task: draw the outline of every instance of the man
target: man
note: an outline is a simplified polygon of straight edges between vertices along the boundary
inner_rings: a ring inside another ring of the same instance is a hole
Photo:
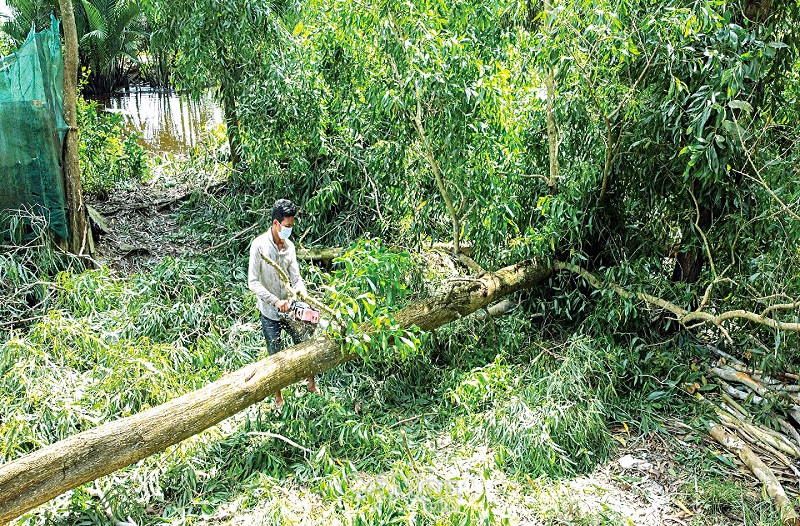
[[[295,291],[306,293],[306,288],[299,271],[294,245],[289,239],[294,224],[297,207],[288,199],[279,199],[274,203],[272,215],[272,224],[269,230],[257,237],[251,244],[248,273],[248,285],[258,298],[257,307],[260,313],[262,330],[267,342],[268,354],[272,355],[282,350],[281,332],[285,330],[290,336],[295,345],[302,341],[301,335],[284,319],[279,316],[279,312],[284,313],[289,311],[288,291],[274,268],[261,258],[261,254],[276,263],[289,277],[290,285]],[[310,376],[308,380],[308,391],[319,392],[314,377]],[[276,406],[281,407],[284,402],[280,389],[276,394]]]

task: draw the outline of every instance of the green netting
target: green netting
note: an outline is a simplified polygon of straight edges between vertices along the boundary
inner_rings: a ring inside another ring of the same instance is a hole
[[[46,216],[53,231],[63,238],[68,238],[65,196],[60,164],[62,143],[67,128],[63,116],[62,87],[63,69],[58,20],[51,16],[51,28],[37,33],[33,29],[17,52],[0,59],[0,209],[31,209]]]

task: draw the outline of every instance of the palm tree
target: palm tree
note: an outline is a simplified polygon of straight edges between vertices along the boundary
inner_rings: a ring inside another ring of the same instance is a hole
[[[92,73],[87,84],[88,91],[94,93],[106,93],[127,84],[132,67],[137,66],[139,61],[138,55],[148,38],[145,28],[146,20],[139,3],[129,0],[82,0],[85,27],[79,29],[81,50]]]
[[[88,93],[107,93],[126,84],[132,68],[138,65],[138,53],[146,44],[148,36],[145,30],[145,16],[138,2],[131,0],[73,0],[78,37],[80,45],[80,65],[91,72],[84,90]],[[3,31],[13,39],[16,45],[21,45],[32,26],[38,30],[49,26],[50,13],[60,13],[57,0],[6,0],[15,17],[3,24]]]
[[[2,26],[3,31],[12,41],[15,47],[19,47],[25,40],[31,29],[34,28],[39,31],[50,26],[50,13],[59,13],[59,9],[57,0],[7,0],[6,3],[10,11],[13,15],[11,19],[5,21]]]

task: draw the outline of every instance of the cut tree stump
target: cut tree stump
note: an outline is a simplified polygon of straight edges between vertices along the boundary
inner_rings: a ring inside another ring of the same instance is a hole
[[[137,414],[101,425],[50,445],[8,463],[0,467],[0,525],[69,490],[161,451],[208,428],[258,402],[282,388],[356,358],[355,354],[343,355],[339,342],[323,336],[300,344],[226,375],[203,388]],[[424,330],[430,330],[468,315],[513,292],[536,285],[551,275],[551,267],[542,261],[527,260],[472,280],[456,283],[446,292],[398,311],[393,316],[400,326],[406,328],[416,326]],[[371,324],[365,323],[361,330],[369,330]]]

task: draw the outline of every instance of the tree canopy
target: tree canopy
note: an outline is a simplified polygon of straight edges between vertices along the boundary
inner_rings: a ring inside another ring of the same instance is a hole
[[[199,477],[213,490],[227,476],[242,488],[266,471],[318,483],[335,507],[384,512],[395,497],[367,505],[348,492],[346,478],[360,470],[383,470],[408,460],[416,477],[419,457],[433,458],[439,432],[460,444],[491,444],[499,469],[533,487],[533,478],[588,472],[636,427],[644,434],[662,425],[661,411],[681,412],[678,393],[703,394],[694,414],[704,426],[710,415],[735,428],[710,402],[711,377],[737,378],[749,371],[771,386],[800,382],[800,139],[798,95],[800,6],[791,1],[480,0],[476,1],[214,0],[81,1],[83,58],[103,74],[135,61],[162,69],[173,86],[196,97],[211,91],[225,112],[225,137],[206,150],[195,148],[186,164],[162,162],[185,176],[228,162],[227,178],[180,197],[166,241],[190,239],[191,250],[129,277],[111,276],[108,269],[60,274],[54,287],[37,281],[36,268],[50,274],[61,260],[51,252],[9,255],[3,290],[19,289],[30,295],[7,303],[12,330],[0,370],[28,368],[50,385],[79,385],[54,402],[61,411],[36,429],[33,416],[53,411],[30,381],[0,378],[0,397],[24,432],[8,439],[4,460],[16,459],[49,443],[164,403],[255,361],[260,339],[243,271],[250,238],[268,227],[275,198],[288,198],[301,206],[292,240],[304,248],[339,247],[331,264],[303,267],[315,297],[330,308],[331,328],[320,341],[330,365],[359,354],[365,362],[329,374],[336,394],[324,399],[301,398],[286,421],[265,423],[261,413],[247,412],[234,438],[200,447],[202,458],[180,458],[155,476],[168,501],[205,512],[198,487],[180,489],[181,477]],[[753,393],[718,386],[741,424],[793,437],[788,445],[772,433],[772,449],[800,459],[800,401],[794,385],[778,394],[745,378]],[[500,282],[497,269],[529,269],[534,278],[504,289],[514,294],[506,321],[467,315],[489,302],[473,298]],[[305,440],[297,450],[250,447],[251,432],[274,438],[279,431]],[[41,368],[51,347],[64,356],[67,380]],[[405,424],[424,421],[427,414],[437,422],[410,439]],[[41,2],[11,2],[32,20]],[[463,515],[494,523],[491,510],[471,508]],[[434,311],[453,327],[415,322]],[[28,303],[48,311],[38,318],[19,315]],[[92,407],[73,419],[72,395]],[[752,456],[712,427],[741,459]],[[404,507],[395,516],[431,516],[427,511]],[[99,363],[113,380],[92,384]],[[20,218],[12,220],[14,240],[25,239]],[[135,384],[129,399],[121,395],[123,379]],[[366,511],[351,523],[380,522]],[[735,406],[758,407],[752,419]],[[245,461],[225,447],[249,451]],[[471,309],[453,307],[469,297]],[[442,253],[420,251],[446,245]]]

